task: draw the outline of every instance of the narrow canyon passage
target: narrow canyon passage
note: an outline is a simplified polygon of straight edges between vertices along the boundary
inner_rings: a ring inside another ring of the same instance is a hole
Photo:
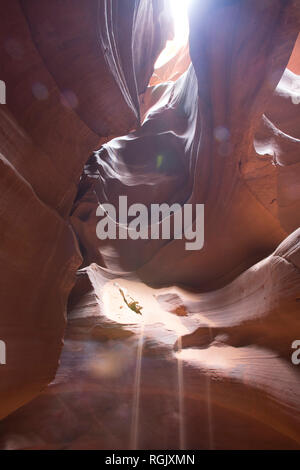
[[[300,449],[300,368],[297,351],[300,345],[300,5],[298,0],[213,0],[207,3],[199,0],[85,0],[12,0],[2,11],[0,32],[2,77],[6,85],[6,103],[0,105],[1,271],[0,339],[6,347],[6,360],[0,364],[0,449]]]

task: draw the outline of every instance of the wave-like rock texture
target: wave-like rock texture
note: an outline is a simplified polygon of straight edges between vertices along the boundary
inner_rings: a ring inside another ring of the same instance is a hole
[[[300,204],[299,111],[299,50],[300,8],[298,0],[213,0],[209,2],[191,2],[189,50],[191,65],[185,53],[162,68],[147,88],[157,56],[171,30],[164,0],[80,1],[13,0],[1,16],[1,57],[7,89],[7,107],[1,107],[2,225],[1,243],[2,277],[1,334],[8,344],[8,366],[1,367],[0,418],[35,396],[55,376],[65,325],[65,307],[78,265],[83,262],[69,304],[69,323],[60,367],[54,381],[39,397],[4,420],[0,440],[2,448],[283,448],[299,448],[299,373],[291,361],[291,345],[299,329],[300,268],[299,247]],[[96,233],[98,203],[111,203],[117,206],[119,196],[128,196],[128,203],[205,204],[205,238],[203,250],[186,251],[185,240],[98,240]]]
[[[0,446],[7,449],[45,449],[58,448],[67,449],[90,448],[95,449],[162,448],[267,449],[274,448],[299,449],[300,443],[299,389],[300,379],[297,369],[291,364],[292,343],[300,325],[299,310],[300,288],[300,230],[298,229],[280,244],[273,254],[247,270],[228,285],[214,292],[196,294],[177,287],[154,289],[144,284],[132,274],[116,278],[94,263],[78,273],[78,299],[73,298],[62,361],[55,380],[42,395],[1,423]],[[128,306],[130,297],[140,304],[142,316]],[[60,419],[59,431],[56,425],[58,415]]]
[[[153,65],[167,38],[169,27],[164,1],[133,1],[61,0],[13,0],[1,5],[0,34],[1,79],[6,83],[6,105],[0,106],[1,198],[0,224],[1,276],[1,292],[0,337],[7,345],[7,364],[0,369],[0,419],[40,392],[55,376],[64,334],[66,304],[81,258],[76,238],[68,219],[84,164],[92,150],[111,136],[128,132],[139,123],[139,94],[145,89],[153,70]]]
[[[208,2],[203,7],[193,2],[190,13],[190,52],[192,65],[175,83],[169,82],[149,88],[142,98],[143,122],[141,127],[131,134],[111,140],[92,155],[85,167],[72,217],[72,223],[81,243],[85,265],[94,262],[116,272],[137,270],[142,279],[153,284],[178,283],[206,290],[224,285],[255,262],[272,252],[285,237],[299,226],[299,146],[297,135],[299,127],[299,76],[286,68],[299,32],[299,7],[296,2],[238,2]],[[98,240],[96,234],[96,208],[99,203],[112,203],[118,207],[118,195],[128,196],[128,206],[138,201],[149,207],[151,203],[205,203],[205,247],[198,251],[186,251],[185,240]]]

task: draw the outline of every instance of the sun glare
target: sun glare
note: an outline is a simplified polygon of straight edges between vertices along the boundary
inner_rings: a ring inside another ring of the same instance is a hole
[[[190,0],[169,0],[172,15],[174,24],[174,39],[167,42],[166,46],[158,58],[155,64],[156,69],[160,67],[170,60],[187,42],[189,33],[188,12],[188,5]]]

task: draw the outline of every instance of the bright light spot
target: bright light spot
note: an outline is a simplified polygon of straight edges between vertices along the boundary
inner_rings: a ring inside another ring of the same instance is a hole
[[[166,46],[158,58],[155,64],[155,68],[159,68],[167,62],[187,43],[188,39],[189,32],[188,13],[188,5],[190,0],[169,0],[172,15],[174,24],[174,39],[167,42]]]
[[[155,328],[155,339],[159,342],[164,342],[169,340],[170,335],[174,344],[175,340],[170,333],[171,332],[177,336],[187,334],[191,331],[185,324],[186,319],[168,312],[161,308],[155,296],[158,291],[147,286],[143,283],[117,278],[106,283],[103,288],[102,295],[105,316],[109,320],[120,325],[133,327],[133,331],[142,325],[147,329],[148,337],[152,336],[151,331],[154,325],[159,325],[159,334]],[[137,314],[133,310],[129,308],[125,301],[122,291],[127,299],[133,298],[141,307],[141,314]]]
[[[204,349],[200,349],[188,348],[180,351],[176,353],[176,357],[183,361],[187,362],[191,365],[198,368],[206,368],[214,370],[221,369],[233,369],[236,365],[234,353],[235,352],[234,348],[226,346],[222,347],[211,346],[211,347]]]
[[[45,100],[47,99],[49,95],[47,87],[43,84],[39,82],[35,82],[32,86],[32,92],[35,98],[39,100]]]

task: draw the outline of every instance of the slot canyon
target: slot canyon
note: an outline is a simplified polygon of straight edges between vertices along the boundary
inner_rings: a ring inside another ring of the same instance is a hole
[[[0,370],[0,450],[107,449],[300,449],[300,0],[78,0],[0,0],[0,79],[5,86],[0,109],[0,341],[4,345]],[[176,207],[180,209],[158,219],[156,228],[160,234],[165,221],[172,225],[187,207],[204,207],[203,225],[197,225],[194,211],[191,223],[197,237],[203,229],[203,246],[187,250],[186,239],[170,229],[169,237],[151,236],[154,221],[145,220],[135,238],[121,216],[106,219],[109,226],[120,228],[119,237],[98,236],[99,208],[118,207],[120,197],[126,196],[131,223],[134,207]],[[171,3],[181,5],[179,17],[187,30],[176,44],[177,25]]]

